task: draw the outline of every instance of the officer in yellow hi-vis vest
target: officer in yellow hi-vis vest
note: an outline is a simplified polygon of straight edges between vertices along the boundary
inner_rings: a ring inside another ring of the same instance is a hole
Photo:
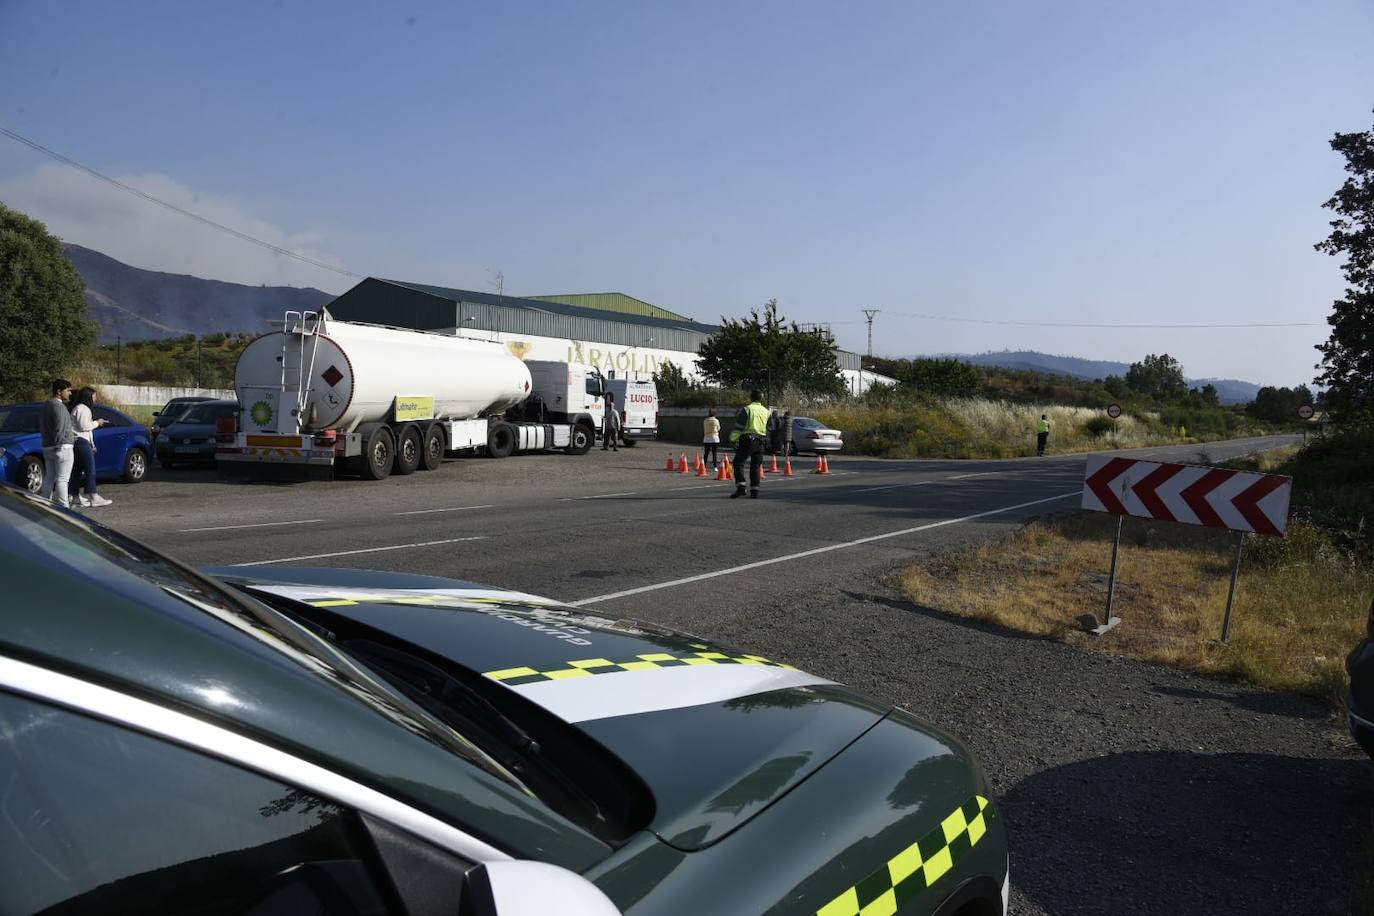
[[[1037,424],[1037,456],[1043,456],[1044,454],[1051,426],[1046,414],[1043,414]]]
[[[731,434],[731,441],[736,443],[734,466],[735,491],[731,494],[731,498],[737,498],[745,494],[744,472],[745,462],[749,464],[749,496],[757,499],[759,494],[760,476],[770,411],[762,404],[762,393],[753,389],[750,393],[751,403],[740,409],[735,418],[735,427]]]

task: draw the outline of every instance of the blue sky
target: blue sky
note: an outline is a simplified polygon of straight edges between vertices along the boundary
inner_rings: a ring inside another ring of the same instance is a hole
[[[775,296],[788,318],[831,322],[843,346],[865,349],[861,307],[879,308],[873,350],[881,355],[1019,348],[1126,361],[1167,350],[1194,376],[1226,376],[1284,385],[1310,381],[1330,304],[1342,287],[1337,261],[1313,251],[1329,216],[1319,207],[1344,177],[1329,136],[1374,123],[1374,3],[1345,2],[1087,3],[318,3],[289,0],[219,4],[0,0],[0,125],[186,208],[353,272],[486,290],[499,269],[509,295],[619,290],[706,321],[739,314]],[[0,199],[45,221],[58,234],[139,266],[231,280],[347,289],[348,278],[277,257],[95,182],[0,137]],[[1153,323],[1316,322],[1314,327],[1231,331],[1032,328],[923,321],[915,314],[1023,321]]]

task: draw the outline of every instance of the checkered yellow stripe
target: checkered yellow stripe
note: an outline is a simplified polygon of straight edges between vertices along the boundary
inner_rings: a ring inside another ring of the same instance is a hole
[[[366,594],[352,595],[346,598],[310,600],[305,602],[311,606],[323,608],[343,607],[376,602],[411,605],[450,605],[456,602],[479,604],[505,605],[510,603],[509,599],[466,596],[459,594],[425,595],[401,595],[392,594]],[[534,603],[523,599],[518,603],[528,605]]]
[[[689,666],[720,665],[761,665],[796,670],[794,666],[778,663],[756,655],[734,655],[713,651],[699,651],[685,654],[659,653],[642,654],[625,661],[614,661],[603,657],[571,661],[559,668],[541,671],[531,667],[520,667],[484,672],[485,676],[511,686],[630,671]]]
[[[900,852],[881,867],[817,911],[817,916],[893,916],[909,901],[934,884],[983,838],[987,831],[987,819],[994,813],[987,811],[989,800],[975,795],[942,821],[940,825]]]

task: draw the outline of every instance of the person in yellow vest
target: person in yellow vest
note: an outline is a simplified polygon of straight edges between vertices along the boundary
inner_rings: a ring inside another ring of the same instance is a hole
[[[1044,454],[1050,429],[1050,422],[1045,414],[1042,415],[1037,425],[1037,456],[1043,456]]]
[[[736,414],[735,427],[730,436],[731,442],[736,444],[734,477],[736,488],[730,498],[737,498],[745,494],[744,470],[746,461],[749,467],[749,498],[758,498],[759,494],[761,468],[768,429],[769,411],[762,403],[762,393],[753,389],[750,393],[751,401]]]

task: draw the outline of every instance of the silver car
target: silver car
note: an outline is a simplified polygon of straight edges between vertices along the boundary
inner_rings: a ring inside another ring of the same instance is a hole
[[[814,418],[804,417],[794,417],[792,421],[792,454],[807,452],[819,453],[824,452],[831,453],[840,451],[843,446],[842,431],[827,427]]]

